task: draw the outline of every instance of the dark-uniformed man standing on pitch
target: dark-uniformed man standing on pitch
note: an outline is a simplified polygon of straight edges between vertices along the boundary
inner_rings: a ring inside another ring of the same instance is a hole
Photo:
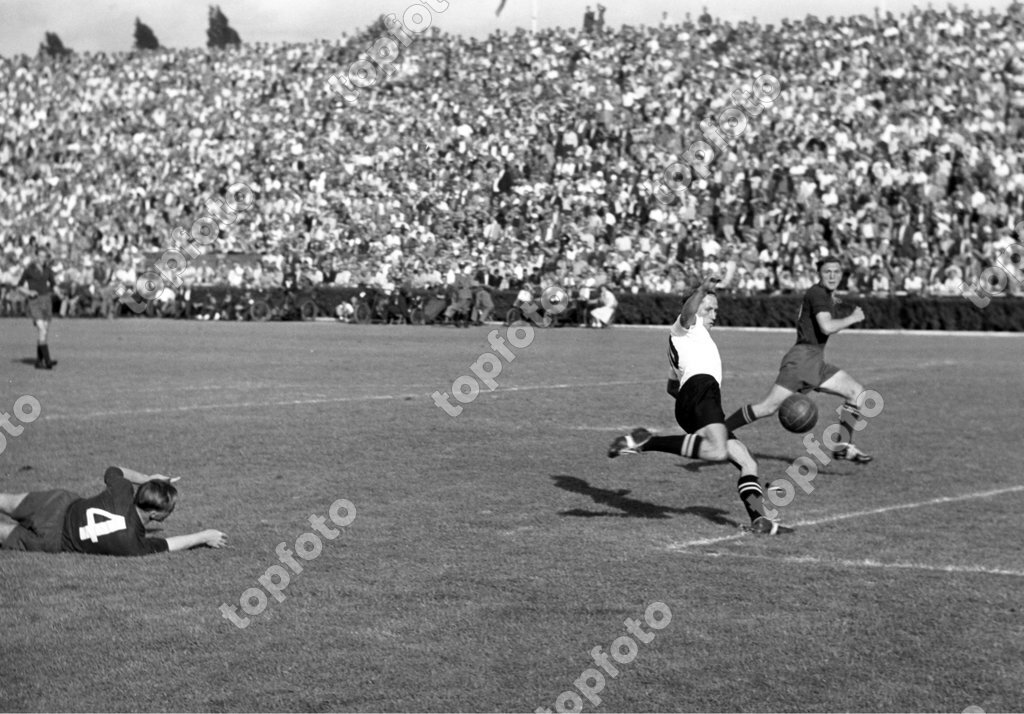
[[[49,250],[41,246],[37,248],[35,260],[29,263],[25,269],[18,284],[18,289],[29,298],[27,305],[28,313],[38,331],[36,369],[52,369],[58,362],[52,359],[49,352],[47,340],[49,325],[52,319],[52,302],[55,285],[55,277],[50,264]]]

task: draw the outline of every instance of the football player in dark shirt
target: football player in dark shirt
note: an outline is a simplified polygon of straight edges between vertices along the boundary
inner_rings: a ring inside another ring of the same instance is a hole
[[[107,488],[96,496],[86,498],[62,489],[15,494],[0,494],[0,512],[16,521],[12,524],[0,523],[0,545],[3,549],[53,553],[70,552],[100,555],[135,556],[187,549],[202,545],[218,548],[226,543],[226,534],[216,530],[207,530],[188,535],[165,538],[148,536],[148,531],[168,517],[174,509],[177,493],[171,478],[161,475],[148,476],[123,467],[108,467],[104,477]]]
[[[37,359],[35,365],[37,369],[51,369],[57,364],[57,360],[52,360],[49,353],[47,338],[49,324],[52,319],[52,296],[55,286],[55,276],[50,264],[49,250],[40,246],[36,252],[36,258],[25,269],[18,283],[18,289],[29,298],[27,305],[29,315],[37,329]]]
[[[873,458],[853,445],[852,440],[858,423],[862,424],[860,408],[865,389],[846,372],[825,361],[824,351],[828,336],[865,320],[865,315],[861,307],[855,307],[849,315],[841,318],[837,316],[838,298],[833,295],[842,277],[841,261],[833,257],[825,257],[818,262],[819,282],[806,291],[797,322],[797,342],[783,357],[778,376],[765,398],[759,403],[746,405],[727,418],[726,426],[729,431],[734,431],[745,425],[776,413],[785,399],[794,393],[807,393],[811,390],[843,397],[845,402],[839,411],[839,439],[832,452],[834,458],[862,464],[870,462]]]

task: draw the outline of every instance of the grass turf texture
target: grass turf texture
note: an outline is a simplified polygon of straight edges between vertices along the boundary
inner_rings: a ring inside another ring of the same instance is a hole
[[[1019,537],[1024,490],[975,495],[1021,485],[1018,424],[1004,416],[1020,409],[1022,337],[845,334],[830,341],[829,357],[883,396],[886,405],[857,438],[877,459],[868,466],[832,462],[781,513],[785,523],[807,524],[786,538],[757,538],[734,527],[746,521],[731,468],[657,454],[606,459],[607,444],[624,426],[676,430],[666,393],[665,330],[541,330],[501,373],[495,393],[484,392],[455,419],[436,407],[428,395],[450,387],[488,347],[485,328],[454,329],[274,323],[261,325],[137,320],[55,322],[51,342],[60,366],[51,373],[32,369],[33,332],[26,320],[2,320],[0,334],[9,377],[0,410],[9,412],[24,393],[38,398],[43,414],[0,454],[0,491],[65,487],[92,496],[109,464],[181,476],[179,507],[165,525],[169,535],[214,527],[228,532],[229,548],[136,559],[0,552],[0,706],[3,710],[140,711],[514,710],[550,707],[615,639],[656,600],[669,605],[673,619],[602,690],[599,708],[584,699],[584,711],[901,711],[1024,710],[1024,639],[1020,595],[1024,580],[1024,551]],[[293,544],[340,497],[354,502],[358,516],[268,606],[242,631],[220,615],[274,563],[277,543]],[[792,334],[719,330],[726,413],[765,394]],[[805,448],[772,417],[740,431],[768,476],[777,479]],[[818,395],[820,436],[839,400]],[[847,514],[958,496],[967,498],[838,519]]]

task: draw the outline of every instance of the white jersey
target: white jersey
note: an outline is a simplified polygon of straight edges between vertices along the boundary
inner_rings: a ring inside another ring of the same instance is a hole
[[[678,380],[681,387],[690,377],[700,374],[709,374],[721,385],[722,379],[722,368],[720,355],[716,344],[708,331],[704,326],[702,318],[698,315],[695,319],[694,326],[688,329],[683,327],[679,317],[671,327],[668,353],[671,371],[670,378]]]

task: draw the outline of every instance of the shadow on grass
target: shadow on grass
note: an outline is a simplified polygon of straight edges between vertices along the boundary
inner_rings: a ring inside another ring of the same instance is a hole
[[[13,364],[14,363],[19,363],[29,365],[35,365],[37,359],[31,358],[16,358],[11,360]]]
[[[615,490],[603,489],[591,486],[584,479],[562,475],[551,476],[558,488],[591,497],[595,503],[618,509],[621,512],[607,511],[596,511],[584,509],[572,509],[558,512],[562,516],[589,517],[629,517],[655,519],[670,518],[671,514],[686,515],[695,515],[718,525],[726,525],[739,528],[740,524],[725,515],[727,511],[719,508],[704,506],[693,506],[682,509],[659,505],[628,497],[630,490],[626,489]]]

